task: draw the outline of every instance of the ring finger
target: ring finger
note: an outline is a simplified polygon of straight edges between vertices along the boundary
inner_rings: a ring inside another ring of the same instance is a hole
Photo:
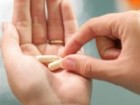
[[[47,32],[46,23],[45,8],[45,0],[31,0],[31,8],[32,22],[32,27],[33,41],[34,44],[39,45],[44,43],[47,42]]]
[[[59,41],[59,43],[62,43],[64,40],[64,30],[62,18],[61,7],[61,0],[47,0],[48,12],[48,33],[50,45],[51,44],[55,43],[55,41]]]

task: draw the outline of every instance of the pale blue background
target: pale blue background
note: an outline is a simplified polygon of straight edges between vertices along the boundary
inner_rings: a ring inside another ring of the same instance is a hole
[[[108,83],[94,80],[93,89],[92,95],[93,93],[92,101],[92,105],[140,105],[140,96],[130,92],[124,89]],[[116,12],[116,9],[115,0],[72,0],[75,4],[74,3],[75,10],[77,14],[78,20],[80,25],[90,18],[95,16],[99,16],[104,14],[112,12]],[[8,85],[6,77],[5,72],[2,61],[2,59],[1,59],[0,60],[0,105],[19,105],[18,101],[16,99],[12,94],[12,93],[9,88]],[[14,0],[0,0],[0,23],[3,21],[9,21],[11,20],[12,12],[12,1]],[[91,56],[98,57],[99,57],[97,53],[96,48],[94,44],[94,41],[91,41],[90,43],[85,46],[86,52],[86,54]],[[0,34],[1,36],[1,31]],[[1,56],[0,57],[1,58]]]

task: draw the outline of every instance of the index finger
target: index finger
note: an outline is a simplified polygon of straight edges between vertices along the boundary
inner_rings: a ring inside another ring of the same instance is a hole
[[[69,0],[63,0],[61,5],[62,13],[63,22],[64,28],[65,39],[65,43],[67,43],[70,38],[78,29],[78,24],[76,18],[76,16],[72,7],[73,7],[72,4],[73,3]]]
[[[19,34],[20,40],[20,44],[31,43],[32,41],[32,39],[31,32],[32,34],[31,29],[31,21],[30,6],[30,0],[14,0],[14,8],[13,13],[14,11],[13,15],[13,19],[12,19],[14,24],[16,27]]]
[[[75,34],[69,41],[66,45],[63,52],[62,56],[64,56],[75,53],[80,50],[81,47],[88,42],[94,38],[101,36],[109,36],[110,38],[110,35],[118,35],[117,31],[118,25],[117,27],[118,23],[116,22],[116,18],[116,17],[120,15],[114,14],[108,14],[110,15],[106,15],[101,17],[95,18],[90,20],[82,26],[80,30],[76,33]],[[117,18],[118,20],[120,17]],[[119,36],[114,36],[117,37]],[[116,31],[113,31],[114,30]]]

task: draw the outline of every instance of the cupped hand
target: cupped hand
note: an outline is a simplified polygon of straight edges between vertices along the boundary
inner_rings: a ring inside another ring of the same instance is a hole
[[[109,14],[104,16],[103,16],[91,19],[86,23],[83,26],[70,40],[66,45],[62,55],[66,56],[63,61],[62,66],[64,68],[79,74],[88,78],[93,78],[101,80],[110,82],[117,85],[124,87],[132,91],[140,94],[140,75],[139,77],[140,72],[140,68],[139,64],[140,60],[140,45],[139,47],[140,39],[140,15],[139,11],[127,11],[129,12]],[[77,55],[70,55],[68,54],[73,54],[77,52],[83,45],[94,38],[97,38],[97,45],[100,54],[103,59],[99,59],[92,57],[83,56]],[[74,48],[70,49],[69,48],[73,47]]]
[[[91,87],[91,82],[90,80],[63,69],[55,72],[50,72],[47,67],[35,59],[35,55],[59,55],[59,51],[63,48],[68,41],[72,34],[76,32],[78,28],[77,22],[74,14],[69,0],[45,0],[30,0],[14,0],[14,7],[13,24],[7,23],[9,24],[4,24],[4,35],[2,41],[2,50],[3,58],[6,70],[9,83],[12,90],[15,95],[19,100],[22,104],[29,105],[60,105],[58,104],[65,105],[87,105],[90,103]],[[65,43],[63,45],[59,44],[51,44],[49,43],[54,40],[61,40]],[[46,2],[47,6],[44,6]]]

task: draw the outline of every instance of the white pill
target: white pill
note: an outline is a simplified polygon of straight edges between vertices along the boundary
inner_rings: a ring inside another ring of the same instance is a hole
[[[60,65],[62,61],[62,59],[55,61],[49,64],[48,63],[48,67],[50,71],[54,71],[60,69],[61,68]]]
[[[39,55],[35,57],[37,58],[36,59],[40,61],[42,63],[49,63],[53,62],[60,59],[59,58],[59,57],[55,55]]]

